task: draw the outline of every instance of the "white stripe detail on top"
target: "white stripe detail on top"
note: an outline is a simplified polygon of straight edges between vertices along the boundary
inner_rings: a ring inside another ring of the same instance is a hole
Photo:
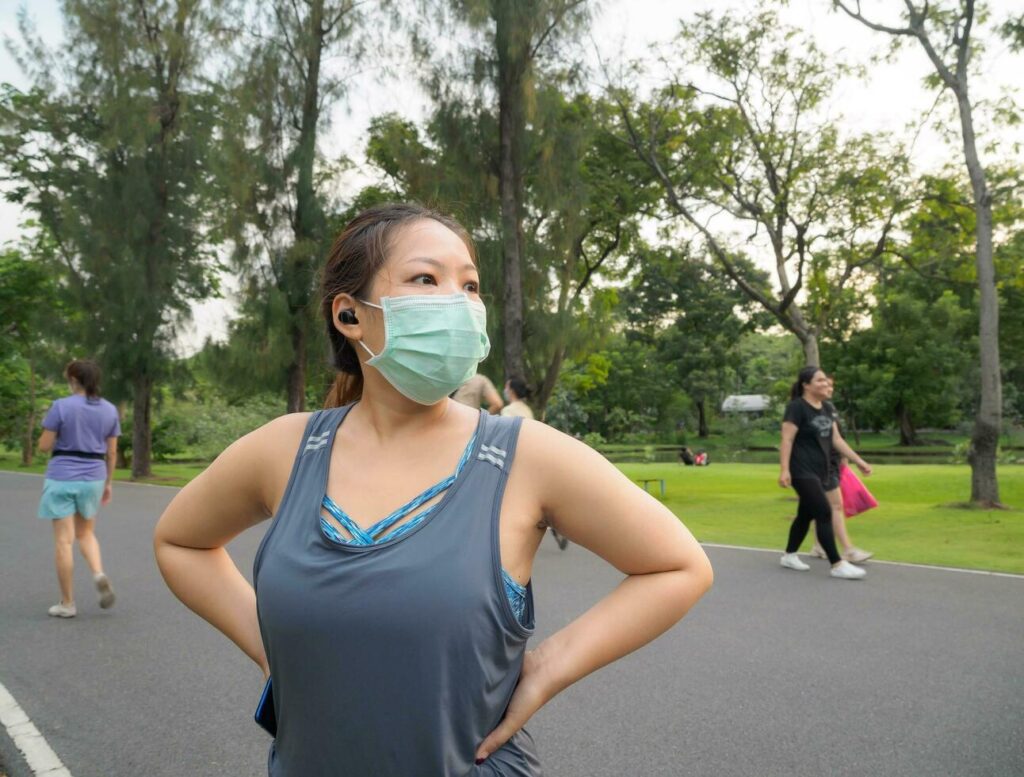
[[[311,435],[307,440],[303,453],[317,450],[326,446],[329,440],[330,434],[330,430],[320,435]]]
[[[507,455],[507,451],[496,447],[497,446],[489,446],[485,444],[481,444],[481,451],[483,452],[495,454],[503,458]]]
[[[504,468],[504,458],[495,457],[488,453],[480,452],[478,459],[490,462],[500,469]]]

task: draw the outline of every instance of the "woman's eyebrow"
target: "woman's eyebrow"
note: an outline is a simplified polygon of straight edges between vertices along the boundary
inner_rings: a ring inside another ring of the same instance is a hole
[[[430,257],[411,257],[406,263],[419,262],[427,263],[440,269],[446,269],[445,263],[437,259]],[[468,262],[457,269],[462,270],[472,270],[476,271],[478,268],[472,262]]]

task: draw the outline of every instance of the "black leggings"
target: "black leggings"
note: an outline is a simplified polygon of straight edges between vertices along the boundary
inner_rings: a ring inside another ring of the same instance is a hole
[[[818,539],[830,562],[834,564],[841,560],[836,547],[832,525],[832,509],[820,478],[811,478],[793,478],[792,485],[799,497],[799,505],[796,517],[791,526],[786,552],[791,553],[797,552],[809,529],[812,520],[817,522],[817,533]]]

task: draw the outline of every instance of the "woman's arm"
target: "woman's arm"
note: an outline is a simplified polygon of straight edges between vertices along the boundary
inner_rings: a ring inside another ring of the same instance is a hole
[[[784,488],[790,487],[792,483],[790,468],[791,452],[798,429],[796,425],[788,421],[784,421],[781,428],[780,453],[780,468],[779,485]]]
[[[105,457],[106,471],[106,476],[103,493],[101,499],[101,504],[105,506],[111,501],[112,495],[112,482],[114,471],[116,466],[118,437],[112,436],[107,438],[107,448]]]
[[[712,584],[713,571],[703,549],[673,513],[626,478],[619,470],[591,448],[541,423],[524,420],[511,477],[535,489],[545,521],[564,536],[600,556],[626,575],[622,583],[600,602],[526,655],[523,673],[504,720],[478,747],[477,759],[486,758],[515,733],[544,704],[567,686],[653,640],[681,619]]]
[[[833,425],[832,442],[833,446],[841,455],[854,462],[864,475],[870,475],[872,471],[872,467],[851,448],[839,432],[838,425],[834,423]]]
[[[168,586],[183,603],[228,637],[269,675],[258,625],[254,590],[223,548],[233,537],[271,516],[281,497],[309,414],[293,414],[275,420],[235,442],[202,473],[179,492],[165,510],[155,529],[154,548],[158,566]]]
[[[45,429],[42,432],[37,445],[37,449],[42,452],[50,452],[53,448],[57,435],[56,431]]]

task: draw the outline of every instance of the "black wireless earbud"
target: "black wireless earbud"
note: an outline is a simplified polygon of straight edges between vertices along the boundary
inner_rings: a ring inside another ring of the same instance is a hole
[[[339,321],[344,324],[358,324],[359,322],[355,314],[353,309],[345,309],[339,312]]]

